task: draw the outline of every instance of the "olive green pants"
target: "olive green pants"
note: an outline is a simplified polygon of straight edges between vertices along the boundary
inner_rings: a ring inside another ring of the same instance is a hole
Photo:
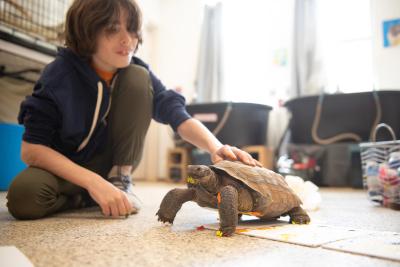
[[[153,89],[148,71],[138,66],[132,65],[120,72],[117,78],[112,95],[112,102],[108,120],[108,138],[106,147],[102,153],[94,156],[90,161],[82,166],[97,173],[105,178],[113,165],[130,165],[134,168],[138,165],[142,155],[145,137],[152,117],[153,101]],[[85,198],[90,198],[86,190],[43,169],[32,167],[28,167],[15,177],[9,188],[7,196],[7,206],[10,213],[17,219],[38,219],[60,211],[80,206],[76,201],[79,194]]]

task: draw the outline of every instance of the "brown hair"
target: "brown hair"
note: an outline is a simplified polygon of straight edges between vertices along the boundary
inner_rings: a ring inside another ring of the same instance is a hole
[[[76,53],[84,58],[88,59],[95,53],[96,47],[96,40],[99,33],[106,27],[119,19],[121,8],[125,9],[128,14],[127,26],[129,31],[135,33],[139,40],[140,45],[142,42],[141,32],[142,18],[140,8],[134,0],[75,0],[69,9],[66,16],[65,31],[65,42],[66,46],[72,49]]]

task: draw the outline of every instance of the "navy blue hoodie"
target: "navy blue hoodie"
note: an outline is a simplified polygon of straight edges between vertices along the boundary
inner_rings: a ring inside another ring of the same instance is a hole
[[[106,145],[107,135],[105,117],[108,109],[110,96],[109,89],[105,83],[90,66],[88,62],[78,56],[69,49],[64,48],[59,50],[58,54],[54,61],[46,66],[40,78],[34,87],[33,95],[29,96],[22,102],[18,119],[20,124],[24,124],[25,130],[23,138],[26,142],[48,146],[64,155],[76,163],[84,163],[91,159],[95,153],[102,151]],[[135,56],[130,64],[136,64],[145,68],[149,71],[154,92],[153,119],[164,124],[170,124],[174,130],[184,121],[190,117],[185,108],[185,101],[184,97],[172,90],[167,90],[158,78],[152,73],[147,64]],[[95,114],[97,113],[97,121]]]

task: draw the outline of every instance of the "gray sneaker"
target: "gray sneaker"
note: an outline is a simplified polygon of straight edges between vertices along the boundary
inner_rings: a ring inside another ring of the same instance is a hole
[[[116,187],[126,193],[128,200],[131,204],[133,208],[131,214],[135,214],[138,213],[141,208],[141,203],[142,203],[138,197],[133,193],[133,186],[131,181],[131,177],[127,175],[119,175],[121,176],[116,176],[108,178],[106,179]]]

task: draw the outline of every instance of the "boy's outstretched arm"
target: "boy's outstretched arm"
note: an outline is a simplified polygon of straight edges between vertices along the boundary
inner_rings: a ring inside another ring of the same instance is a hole
[[[179,135],[185,140],[190,143],[199,148],[207,151],[210,153],[212,162],[215,163],[222,160],[231,160],[233,161],[238,160],[248,165],[255,166],[262,166],[257,160],[253,159],[250,154],[236,147],[228,145],[223,145],[201,122],[193,118],[191,118],[186,120],[178,126],[177,130]]]

